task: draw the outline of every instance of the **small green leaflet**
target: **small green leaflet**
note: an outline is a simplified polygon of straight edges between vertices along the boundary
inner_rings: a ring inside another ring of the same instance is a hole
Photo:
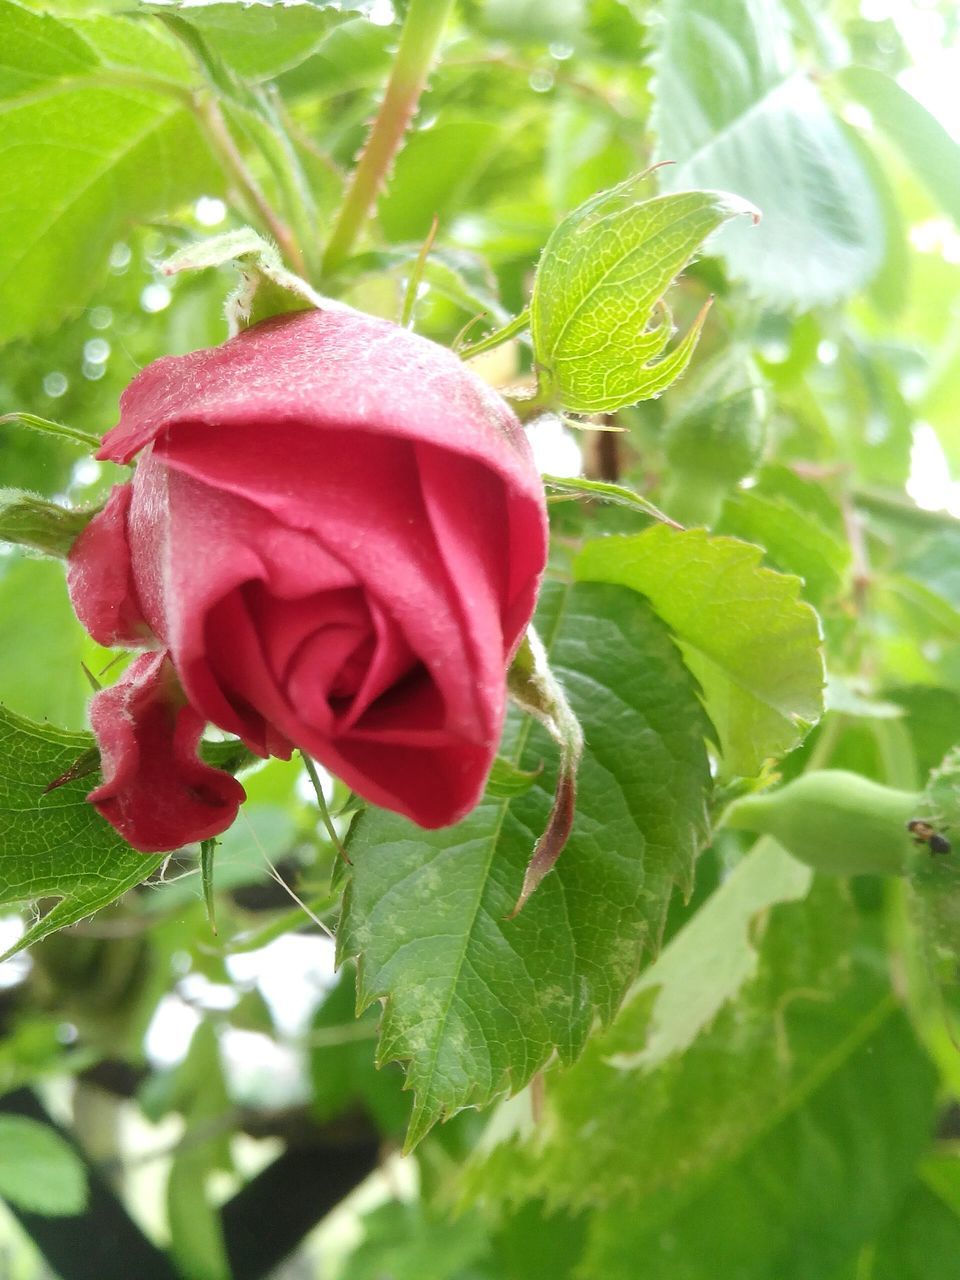
[[[608,537],[587,544],[574,562],[577,579],[622,583],[645,595],[676,636],[687,664],[702,686],[706,708],[718,733],[725,775],[755,776],[766,759],[792,748],[822,713],[823,666],[818,618],[812,608],[799,599],[801,580],[761,567],[762,549],[731,538],[713,536],[701,529],[679,531],[657,524],[635,536]]]
[[[70,1145],[51,1128],[30,1118],[12,1115],[0,1115],[0,1195],[23,1211],[50,1216],[67,1216],[82,1213],[87,1203],[87,1177],[83,1162]]]
[[[0,904],[24,904],[51,897],[61,899],[31,926],[8,955],[92,914],[146,878],[163,862],[163,855],[143,855],[133,851],[85,800],[91,788],[91,778],[76,779],[47,792],[48,785],[68,771],[93,745],[93,736],[30,723],[0,707]]]
[[[544,729],[528,720],[510,727],[503,747],[526,772],[545,766],[529,790],[509,801],[486,799],[456,827],[426,832],[396,815],[369,808],[355,822],[347,849],[353,862],[338,937],[340,958],[358,955],[358,1006],[385,1001],[378,1061],[404,1060],[415,1101],[407,1143],[413,1146],[438,1119],[521,1087],[555,1053],[566,1063],[577,1058],[596,1019],[609,1020],[647,952],[656,948],[673,885],[690,886],[695,856],[706,835],[705,801],[711,787],[704,741],[710,730],[693,682],[664,626],[646,602],[630,591],[601,584],[547,586],[536,625],[584,730],[587,746],[579,774],[579,802],[573,832],[560,860],[516,918],[509,921],[534,844],[544,829],[554,796],[557,750]]]
[[[664,292],[711,232],[733,216],[751,214],[755,222],[760,215],[752,205],[736,196],[716,191],[689,191],[642,200],[640,192],[644,174],[587,200],[562,221],[547,241],[536,274],[530,308],[534,351],[544,394],[555,395],[562,407],[575,412],[608,412],[660,394],[684,370],[691,356],[706,314],[704,309],[680,344],[664,356],[673,331],[670,314],[661,301]]]

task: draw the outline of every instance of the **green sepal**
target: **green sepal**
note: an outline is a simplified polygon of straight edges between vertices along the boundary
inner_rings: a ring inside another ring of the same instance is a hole
[[[264,320],[280,315],[311,309],[346,309],[343,304],[324,298],[305,281],[284,267],[277,247],[250,227],[233,231],[190,245],[176,253],[161,266],[165,275],[173,275],[183,271],[197,271],[234,263],[241,276],[239,287],[228,297],[225,309],[231,336]]]
[[[24,491],[12,489],[0,489],[0,540],[26,547],[48,556],[65,558],[79,535],[96,513],[96,508],[69,509]]]

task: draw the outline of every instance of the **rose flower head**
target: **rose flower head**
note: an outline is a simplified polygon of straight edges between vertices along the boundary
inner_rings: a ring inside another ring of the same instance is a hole
[[[216,348],[158,360],[142,371],[122,396],[120,423],[105,436],[98,458],[138,465],[78,538],[69,556],[68,583],[75,612],[98,643],[147,648],[116,685],[95,695],[91,716],[101,749],[104,779],[89,798],[137,849],[156,852],[219,833],[231,823],[244,792],[231,777],[201,762],[195,753],[204,722],[238,736],[255,754],[288,757],[296,746],[309,753],[365,798],[431,828],[455,822],[478,802],[497,748],[505,711],[505,670],[531,616],[547,550],[544,494],[523,430],[508,406],[449,351],[388,322],[346,309],[302,311],[263,322]]]

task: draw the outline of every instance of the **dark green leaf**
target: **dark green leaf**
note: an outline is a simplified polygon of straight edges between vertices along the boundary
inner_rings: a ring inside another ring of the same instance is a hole
[[[515,920],[505,918],[515,903],[534,842],[543,830],[553,797],[556,751],[545,732],[526,723],[520,734],[522,768],[548,762],[541,781],[509,803],[485,801],[456,827],[422,832],[402,818],[369,809],[356,820],[349,847],[353,865],[338,942],[341,956],[359,955],[359,1004],[385,1000],[379,1060],[408,1059],[408,1084],[417,1094],[408,1142],[416,1142],[440,1117],[521,1087],[555,1050],[567,1063],[578,1056],[595,1017],[610,1018],[645,951],[656,947],[673,884],[690,885],[694,858],[705,833],[705,797],[710,785],[703,740],[708,728],[693,685],[662,625],[639,597],[613,587],[586,585],[547,591],[539,626],[554,668],[583,724],[587,746],[579,777],[581,799],[570,840],[557,865]]]
[[[91,735],[67,732],[25,721],[0,707],[0,828],[4,833],[0,852],[0,903],[17,905],[53,898],[60,900],[29,928],[10,954],[58,929],[87,917],[148,877],[163,862],[163,856],[139,854],[130,848],[84,799],[91,788],[90,779],[75,780],[48,792],[45,788],[70,769],[93,744]]]

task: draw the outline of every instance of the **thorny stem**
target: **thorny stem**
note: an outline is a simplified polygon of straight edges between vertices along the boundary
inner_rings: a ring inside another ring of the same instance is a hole
[[[324,278],[333,275],[347,257],[370,214],[413,116],[435,57],[446,20],[453,7],[453,0],[410,0],[396,56],[383,100],[358,163],[352,175],[325,252],[322,266]]]
[[[196,93],[191,100],[191,107],[225,171],[234,181],[244,199],[248,202],[263,225],[276,242],[282,254],[294,271],[301,275],[307,274],[302,252],[290,230],[270,203],[246,163],[236,144],[218,104],[212,95]]]

